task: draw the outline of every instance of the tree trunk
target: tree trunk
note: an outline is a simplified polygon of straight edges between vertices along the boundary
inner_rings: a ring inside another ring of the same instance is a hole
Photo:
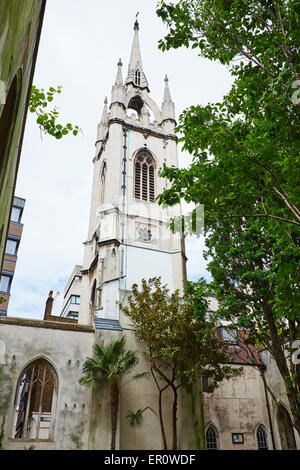
[[[167,389],[169,385],[164,386],[166,387],[160,388],[157,380],[155,374],[154,369],[155,368],[151,367],[151,373],[157,387],[159,391],[159,416],[161,433],[163,441],[163,444],[164,450],[168,450],[167,443],[167,441],[165,431],[163,418],[162,403],[162,395],[163,391]]]
[[[159,414],[161,433],[162,434],[164,450],[168,450],[166,436],[164,426],[162,410],[162,396],[163,390],[159,390]]]
[[[173,414],[172,412],[173,418],[173,437],[172,450],[177,450],[177,411],[178,397],[178,393],[176,388],[174,386],[173,391],[174,396],[173,401]]]
[[[115,450],[116,445],[116,441],[117,423],[118,418],[119,396],[119,392],[118,385],[117,381],[113,380],[110,384],[110,397],[111,419],[111,450]]]

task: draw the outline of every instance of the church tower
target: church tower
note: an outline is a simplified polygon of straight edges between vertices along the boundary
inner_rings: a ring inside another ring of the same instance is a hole
[[[115,82],[112,87],[110,105],[105,97],[102,115],[98,127],[95,147],[93,184],[88,237],[85,246],[84,262],[82,269],[79,316],[78,322],[93,325],[98,329],[122,329],[119,313],[118,302],[125,302],[133,284],[155,276],[161,276],[163,282],[168,284],[170,291],[182,288],[182,282],[185,277],[185,257],[181,235],[171,233],[168,224],[170,218],[180,215],[180,206],[165,209],[157,203],[156,198],[163,190],[167,183],[165,179],[159,177],[159,172],[165,162],[168,166],[178,166],[177,139],[174,134],[175,118],[175,109],[171,96],[167,75],[164,80],[164,95],[161,109],[150,96],[150,88],[143,67],[139,39],[139,25],[137,20],[134,25],[134,35],[128,71],[124,82],[121,58],[118,62]]]

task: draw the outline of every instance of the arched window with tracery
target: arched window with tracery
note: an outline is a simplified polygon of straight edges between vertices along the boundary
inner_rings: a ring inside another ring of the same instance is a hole
[[[148,152],[142,151],[138,153],[138,154],[135,160],[134,171],[134,194],[135,198],[140,199],[147,201],[154,202],[155,198],[155,163],[153,158]]]
[[[139,86],[140,84],[140,79],[141,75],[139,70],[136,70],[135,73],[135,84]]]
[[[277,414],[277,420],[278,428],[281,444],[281,450],[295,450],[297,449],[294,432],[293,428],[293,424],[289,414],[286,408],[281,404],[279,404]]]
[[[55,370],[47,360],[41,358],[29,364],[21,374],[17,385],[15,403],[15,418],[13,434],[13,438],[33,439],[37,440],[42,439],[53,439],[56,401],[58,390],[58,379]]]
[[[104,204],[105,196],[105,192],[106,174],[106,162],[104,162],[103,165],[101,173],[100,182],[100,204]]]
[[[206,448],[209,450],[218,450],[218,435],[216,429],[211,425],[209,425],[206,430]]]
[[[267,435],[265,428],[261,425],[259,425],[256,432],[256,436],[257,440],[258,450],[268,450]]]

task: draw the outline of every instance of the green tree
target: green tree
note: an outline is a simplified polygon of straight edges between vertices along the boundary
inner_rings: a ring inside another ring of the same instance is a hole
[[[134,284],[126,306],[120,305],[121,311],[130,318],[137,337],[146,347],[146,352],[151,374],[159,391],[158,404],[161,431],[164,449],[168,448],[167,439],[163,416],[163,394],[167,389],[171,391],[173,397],[172,410],[172,449],[177,449],[177,418],[178,396],[179,389],[184,385],[193,384],[204,374],[210,379],[210,392],[219,386],[221,381],[240,374],[242,370],[227,365],[231,360],[226,347],[216,333],[215,323],[207,319],[206,314],[208,308],[207,291],[203,282],[196,283],[198,288],[195,295],[195,283],[188,282],[183,300],[178,290],[170,294],[166,286],[161,284],[160,278],[153,278],[148,281],[143,279],[141,283],[141,290]]]
[[[300,246],[300,187],[299,183],[300,137],[299,60],[298,62],[300,4],[293,0],[280,1],[220,0],[183,1],[169,4],[161,2],[156,12],[170,28],[166,38],[159,43],[162,49],[184,46],[198,49],[201,56],[231,66],[234,83],[230,91],[221,102],[204,106],[192,106],[180,115],[178,130],[182,135],[183,147],[194,157],[188,169],[164,168],[162,175],[172,182],[171,188],[160,195],[159,202],[171,205],[183,198],[189,202],[204,204],[207,253],[211,260],[208,266],[214,280],[213,285],[220,303],[219,314],[231,319],[233,326],[244,327],[249,333],[248,341],[263,347],[271,352],[284,379],[295,426],[300,433],[299,413],[300,375],[299,366],[293,362],[291,347],[295,339],[300,339]]]
[[[280,374],[284,382],[294,424],[300,435],[300,366],[296,364],[293,345],[300,336],[299,310],[295,310],[296,299],[300,300],[294,279],[283,273],[290,265],[289,261],[273,256],[276,249],[276,239],[266,231],[262,232],[261,227],[257,220],[253,219],[242,222],[224,221],[216,222],[211,233],[207,237],[206,243],[208,248],[206,255],[210,260],[208,268],[213,278],[211,285],[219,301],[217,316],[230,322],[230,327],[244,332],[245,341],[239,347],[240,353],[246,352],[249,362],[256,361],[256,357],[253,348],[258,347],[270,353],[275,360]],[[269,389],[275,402],[280,399]]]
[[[60,94],[62,86],[58,86],[57,89],[51,87],[46,93],[44,89],[40,89],[35,86],[32,86],[29,107],[29,111],[32,113],[36,113],[37,117],[36,121],[40,128],[41,132],[51,135],[57,139],[60,139],[71,132],[75,137],[79,131],[79,127],[70,123],[63,125],[57,122],[59,117],[59,113],[56,107],[50,110],[44,110],[53,100],[55,94]]]
[[[95,343],[93,350],[93,357],[87,359],[84,364],[83,369],[83,376],[80,380],[81,384],[89,385],[98,389],[104,385],[109,383],[110,391],[110,402],[111,424],[111,450],[115,450],[116,444],[117,421],[119,405],[119,393],[120,379],[134,368],[138,361],[136,352],[130,350],[125,352],[125,336],[118,340],[114,341],[106,347]]]
[[[178,181],[181,176],[183,184],[176,187],[182,194],[185,186],[202,193],[204,199],[211,201],[211,209],[227,218],[256,217],[285,222],[285,226],[300,226],[300,205],[299,174],[300,152],[300,101],[297,94],[300,88],[300,66],[298,61],[300,17],[300,4],[294,0],[279,1],[223,0],[204,0],[182,1],[172,4],[161,2],[157,12],[169,28],[169,34],[159,43],[162,50],[183,46],[197,48],[201,56],[230,66],[235,81],[228,95],[224,97],[222,102],[203,106],[192,106],[181,115],[179,129],[183,134],[184,146],[194,157],[193,171],[165,174]],[[192,177],[199,181],[198,185],[193,184]]]

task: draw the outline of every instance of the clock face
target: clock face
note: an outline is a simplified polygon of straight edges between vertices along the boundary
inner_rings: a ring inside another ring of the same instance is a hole
[[[139,237],[141,241],[147,242],[151,240],[152,236],[151,231],[145,228],[144,228],[139,231]]]

